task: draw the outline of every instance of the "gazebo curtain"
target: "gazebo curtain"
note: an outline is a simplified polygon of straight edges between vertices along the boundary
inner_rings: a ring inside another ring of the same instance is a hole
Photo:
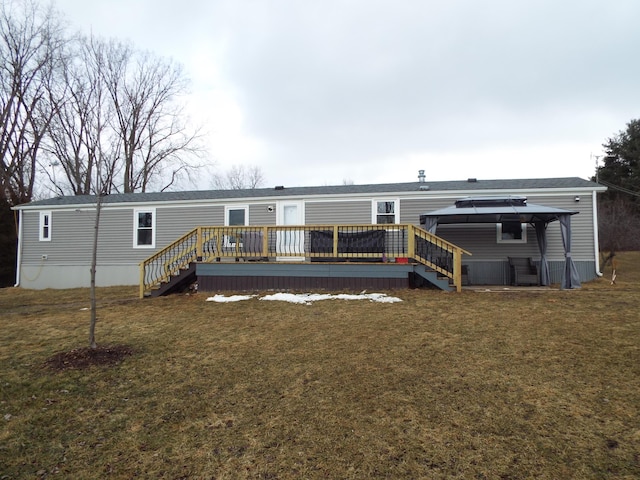
[[[540,284],[546,286],[550,284],[549,264],[546,257],[547,247],[547,242],[546,231],[548,224],[547,222],[539,221],[534,224],[540,252]]]
[[[425,220],[424,229],[428,231],[430,233],[435,235],[436,233],[437,226],[438,222],[438,218],[436,217],[427,217]]]
[[[576,266],[572,259],[571,248],[571,216],[567,214],[565,215],[559,215],[558,217],[560,224],[562,238],[565,254],[565,264],[562,276],[561,288],[566,289],[581,288],[580,278]]]

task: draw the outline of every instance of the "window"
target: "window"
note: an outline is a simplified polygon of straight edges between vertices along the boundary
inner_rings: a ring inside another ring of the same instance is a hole
[[[148,209],[146,210],[134,210],[134,247],[149,248],[155,248],[155,209]]]
[[[227,226],[242,226],[247,225],[248,211],[248,207],[244,207],[234,208],[228,207],[226,210],[226,217],[225,222]]]
[[[382,200],[373,200],[373,214],[372,223],[377,224],[393,224],[398,223],[399,214],[397,206],[399,202],[396,200],[382,199]]]
[[[513,222],[505,222],[497,224],[497,243],[527,243],[527,224],[515,221]]]
[[[51,211],[45,211],[40,213],[39,228],[39,241],[51,241]]]
[[[236,206],[232,207],[225,207],[225,226],[243,226],[248,225],[248,206]],[[236,240],[235,236],[224,236],[224,247],[236,247]]]

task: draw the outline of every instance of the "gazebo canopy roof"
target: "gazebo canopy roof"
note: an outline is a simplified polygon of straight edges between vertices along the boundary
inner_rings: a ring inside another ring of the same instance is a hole
[[[432,223],[435,219],[437,224],[482,223],[498,223],[509,222],[532,223],[541,222],[548,223],[559,219],[560,215],[573,215],[579,212],[540,205],[528,204],[526,197],[469,197],[456,201],[455,205],[420,215],[420,224]]]

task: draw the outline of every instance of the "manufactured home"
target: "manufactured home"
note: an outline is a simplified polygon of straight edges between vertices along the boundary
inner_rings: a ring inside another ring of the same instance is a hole
[[[197,281],[201,290],[224,290],[292,288],[395,288],[418,283],[432,283],[443,288],[460,289],[462,285],[508,285],[517,283],[514,259],[529,261],[531,283],[572,288],[599,275],[596,196],[606,188],[581,178],[557,178],[500,180],[426,181],[421,177],[419,182],[367,185],[262,188],[258,189],[119,194],[103,196],[99,228],[96,281],[99,286],[140,285],[142,296],[167,286]],[[16,285],[33,289],[85,287],[89,285],[96,209],[96,196],[62,196],[15,206],[19,216],[18,255]]]

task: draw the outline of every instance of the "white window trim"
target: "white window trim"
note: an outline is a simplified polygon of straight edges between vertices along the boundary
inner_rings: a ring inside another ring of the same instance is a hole
[[[229,205],[225,207],[224,222],[225,226],[229,226],[229,214],[231,210],[245,210],[244,221],[245,221],[244,226],[249,226],[249,205]],[[232,236],[224,235],[223,238],[223,247],[228,248],[236,248],[236,242],[231,240]],[[242,246],[240,244],[240,249]]]
[[[502,223],[496,223],[496,235],[497,243],[506,244],[527,244],[527,223],[521,223],[522,239],[502,239]]]
[[[40,211],[39,214],[39,241],[51,241],[52,231],[52,218],[51,211]],[[48,222],[47,227],[48,225],[48,234],[45,238],[44,233],[44,227],[45,217]]]
[[[377,206],[378,202],[394,202],[394,224],[400,224],[400,202],[399,198],[373,198],[372,201],[372,211],[371,224],[377,224],[377,218],[378,214],[377,211]]]
[[[225,219],[224,217],[225,226],[230,226],[229,223],[229,212],[232,210],[244,210],[245,212],[245,226],[249,226],[249,206],[247,205],[228,205],[226,206],[225,207]]]
[[[148,249],[155,248],[156,242],[156,208],[138,208],[133,210],[133,248]],[[138,213],[152,213],[152,224],[151,228],[152,232],[152,240],[150,245],[138,245]]]

